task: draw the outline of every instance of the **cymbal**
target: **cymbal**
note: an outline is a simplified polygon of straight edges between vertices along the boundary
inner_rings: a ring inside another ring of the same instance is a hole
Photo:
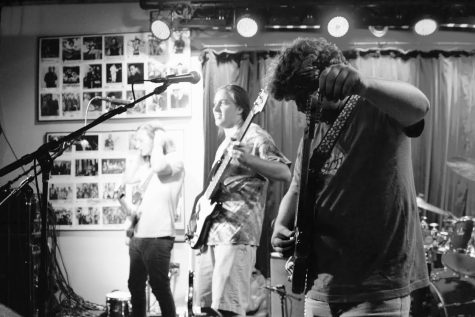
[[[470,158],[460,157],[453,157],[447,161],[447,165],[455,172],[461,176],[462,176],[472,181],[475,181],[475,160]]]
[[[435,206],[430,204],[423,199],[424,198],[417,196],[419,197],[416,197],[417,206],[420,208],[443,216],[450,217],[450,216],[455,217],[451,212],[443,210]]]

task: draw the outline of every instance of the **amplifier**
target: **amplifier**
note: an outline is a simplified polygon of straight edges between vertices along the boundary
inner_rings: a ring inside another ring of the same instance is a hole
[[[33,191],[27,186],[7,200],[0,208],[0,302],[21,315],[27,317],[35,315],[37,307],[39,266],[40,260],[40,250],[38,226],[40,226],[39,221],[39,209],[36,198],[34,198]]]

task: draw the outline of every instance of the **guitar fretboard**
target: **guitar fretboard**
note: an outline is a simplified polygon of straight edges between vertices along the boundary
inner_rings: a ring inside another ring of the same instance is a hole
[[[219,166],[216,172],[213,176],[206,190],[204,195],[207,199],[211,199],[215,193],[217,189],[219,184],[222,180],[223,175],[232,158],[232,157],[227,150],[223,158],[216,163],[220,165]],[[242,141],[242,140],[250,125],[255,115],[256,115],[252,109],[244,122],[235,138],[238,141]]]

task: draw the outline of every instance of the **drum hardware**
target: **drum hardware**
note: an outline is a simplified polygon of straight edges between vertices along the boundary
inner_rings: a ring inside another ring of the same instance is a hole
[[[416,317],[429,316],[441,316],[445,317],[454,316],[475,316],[475,279],[465,276],[446,268],[435,270],[430,276],[430,283],[428,287],[416,290],[411,295],[411,312],[410,316]]]
[[[423,195],[419,194],[416,198],[417,207],[437,214],[446,217],[454,217],[455,219],[455,215],[449,211],[446,211],[429,203],[423,199]]]
[[[475,181],[475,160],[471,159],[472,158],[457,157],[453,157],[447,161],[447,165],[456,173],[464,177],[469,180],[474,181]]]
[[[153,294],[149,279],[147,279],[146,286],[146,308],[147,316],[151,317],[152,316],[159,316],[160,312],[159,304],[157,300]],[[176,285],[177,281],[177,277],[179,276],[180,270],[180,263],[174,262],[170,262],[169,267],[168,273],[168,277],[170,281],[171,290],[173,295],[175,294]]]
[[[432,301],[432,308],[433,312],[430,316],[444,314],[441,316],[473,316],[475,313],[475,279],[450,270],[444,269],[445,270],[440,270],[431,275],[430,284],[430,292],[435,303]]]
[[[287,309],[287,305],[286,298],[295,299],[293,300],[301,301],[301,298],[292,294],[287,293],[286,290],[285,285],[279,284],[280,285],[272,286],[264,286],[264,288],[268,290],[276,293],[280,296],[281,308],[281,317],[285,317],[288,316]]]
[[[126,317],[130,316],[131,310],[131,296],[129,292],[119,291],[120,290],[115,290],[110,293],[106,294],[106,317]]]

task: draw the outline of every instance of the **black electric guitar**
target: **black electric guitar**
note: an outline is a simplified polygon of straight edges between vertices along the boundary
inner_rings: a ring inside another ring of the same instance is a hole
[[[186,237],[193,249],[199,249],[205,245],[212,222],[212,220],[219,212],[218,204],[215,200],[215,197],[223,180],[223,176],[233,156],[226,153],[218,160],[213,168],[214,173],[206,186],[204,191],[197,196],[194,202],[193,209],[187,229]],[[261,90],[253,105],[251,110],[235,138],[238,142],[242,140],[250,125],[255,116],[263,110],[268,97],[266,90]]]
[[[299,294],[303,292],[305,287],[306,278],[308,270],[309,251],[311,247],[310,231],[312,224],[312,218],[311,218],[315,196],[315,189],[307,187],[314,182],[307,181],[313,177],[309,175],[310,152],[312,140],[315,134],[316,112],[317,108],[310,98],[307,102],[306,110],[307,126],[304,133],[302,148],[300,188],[297,209],[294,222],[295,239],[294,254],[289,260],[286,266],[291,274],[292,286],[292,292]]]
[[[133,237],[135,228],[140,218],[137,212],[140,205],[142,201],[142,196],[148,186],[151,179],[155,172],[151,171],[141,186],[133,193],[132,197],[132,201],[133,207],[129,205],[129,204],[125,199],[125,194],[124,190],[119,190],[117,199],[123,211],[125,212],[126,216],[130,218],[130,223],[126,230],[126,235],[129,239]]]
[[[317,193],[323,185],[323,177],[321,171],[338,139],[352,115],[360,96],[353,95],[347,99],[342,110],[330,128],[328,129],[320,143],[313,152],[310,159],[310,146],[315,132],[316,114],[316,110],[321,108],[321,101],[318,92],[314,100],[309,100],[307,106],[307,126],[304,137],[302,152],[301,180],[300,185],[299,197],[295,219],[295,241],[294,254],[289,260],[286,267],[290,268],[292,284],[292,292],[299,294],[305,290],[306,281],[309,268],[309,256],[312,248],[310,232],[314,230],[318,210],[314,211],[314,205]]]

